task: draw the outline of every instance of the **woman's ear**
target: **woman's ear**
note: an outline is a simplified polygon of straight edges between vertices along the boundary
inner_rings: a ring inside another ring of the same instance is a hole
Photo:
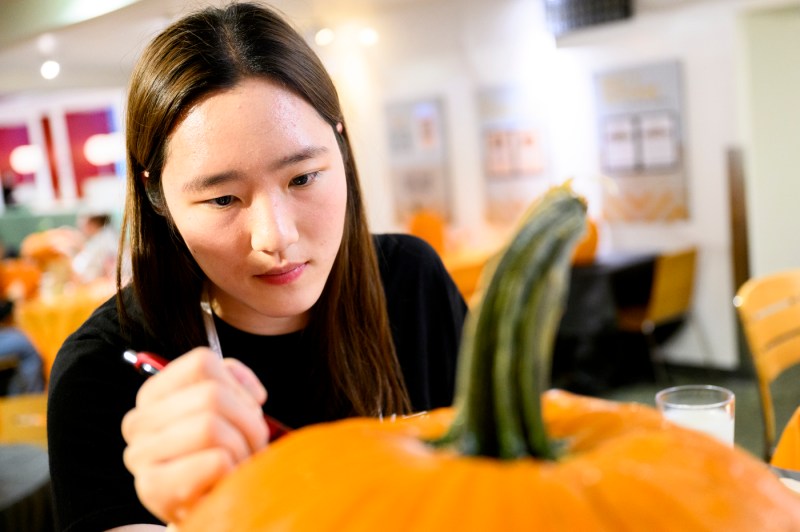
[[[337,122],[336,126],[335,126],[337,133],[342,134],[343,130],[343,125],[341,122]]]

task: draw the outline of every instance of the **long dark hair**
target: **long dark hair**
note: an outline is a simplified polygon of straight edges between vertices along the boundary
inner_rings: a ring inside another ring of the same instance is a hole
[[[276,12],[255,4],[237,3],[221,8],[209,8],[184,17],[160,33],[144,51],[133,72],[129,89],[126,123],[128,176],[123,238],[129,238],[133,294],[142,311],[146,330],[179,354],[207,342],[200,306],[205,275],[186,247],[171,218],[163,197],[161,179],[169,137],[191,106],[205,96],[233,87],[246,78],[258,77],[274,80],[306,100],[334,130],[343,157],[347,184],[347,202],[342,243],[322,295],[313,308],[305,334],[310,334],[328,364],[320,383],[332,416],[409,412],[409,399],[394,349],[383,290],[372,239],[367,226],[357,171],[345,126],[340,134],[335,125],[344,123],[336,89],[318,57],[298,33]],[[135,326],[123,300],[121,271],[117,270],[118,306],[123,327]]]

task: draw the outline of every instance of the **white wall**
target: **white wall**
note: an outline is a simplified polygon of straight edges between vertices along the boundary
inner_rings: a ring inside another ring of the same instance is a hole
[[[744,129],[747,133],[747,191],[749,203],[749,231],[751,235],[751,273],[758,276],[800,266],[800,245],[795,244],[794,237],[800,230],[800,210],[797,203],[800,198],[800,3],[785,8],[752,13],[744,19],[746,77],[744,76]]]

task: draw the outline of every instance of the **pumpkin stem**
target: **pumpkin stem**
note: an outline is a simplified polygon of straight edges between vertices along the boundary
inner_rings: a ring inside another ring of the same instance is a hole
[[[460,352],[455,401],[456,417],[448,433],[433,444],[455,447],[461,454],[509,459],[531,456],[546,459],[556,459],[556,445],[547,437],[541,410],[541,394],[549,385],[553,345],[567,294],[567,279],[573,248],[585,228],[585,203],[565,185],[550,190],[530,210],[492,272],[493,266],[488,266],[484,278],[491,273],[491,279],[482,299],[473,313],[467,319]]]

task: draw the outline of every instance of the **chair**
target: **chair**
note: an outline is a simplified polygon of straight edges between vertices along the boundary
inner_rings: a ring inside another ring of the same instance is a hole
[[[758,384],[764,425],[765,455],[766,460],[771,457],[776,441],[776,430],[775,415],[770,386],[784,371],[800,362],[800,269],[794,269],[748,280],[739,288],[733,302],[738,314],[752,359]]]
[[[689,248],[661,254],[655,260],[651,290],[647,303],[641,306],[621,307],[617,312],[617,328],[623,332],[641,334],[647,341],[648,353],[657,378],[669,380],[662,358],[659,353],[659,346],[666,338],[656,334],[669,326],[669,332],[673,333],[687,320],[691,305],[693,293],[697,252],[696,248]]]

